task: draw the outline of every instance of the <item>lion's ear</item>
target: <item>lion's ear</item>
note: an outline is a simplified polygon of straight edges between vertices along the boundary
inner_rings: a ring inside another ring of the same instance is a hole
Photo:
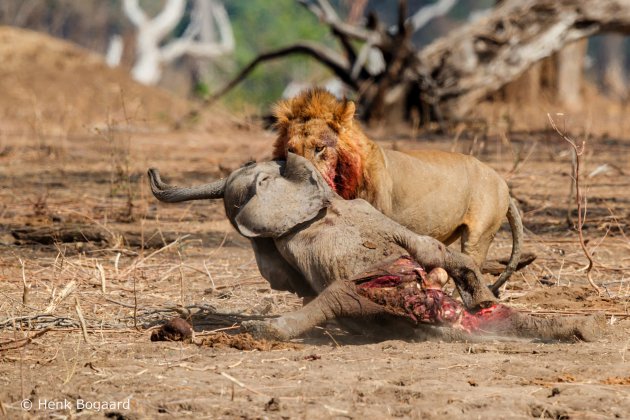
[[[293,117],[292,107],[289,101],[279,101],[273,108],[273,116],[275,120],[275,125],[277,129],[281,129],[289,125],[290,121]]]
[[[351,125],[352,120],[353,122],[355,111],[355,105],[353,101],[345,100],[338,109],[337,114],[336,112],[335,118],[342,127]]]

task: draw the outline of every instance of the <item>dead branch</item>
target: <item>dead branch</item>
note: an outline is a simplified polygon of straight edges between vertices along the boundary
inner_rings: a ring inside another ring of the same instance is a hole
[[[420,65],[419,74],[432,79],[434,86],[425,93],[429,96],[434,97],[444,116],[450,119],[463,118],[479,101],[519,76],[537,62],[560,50],[570,43],[589,36],[604,32],[630,33],[630,3],[623,0],[594,1],[590,0],[560,1],[548,0],[505,0],[486,18],[467,24],[435,41],[417,54]]]
[[[35,339],[43,335],[52,330],[53,329],[49,327],[35,333],[34,335],[20,339],[0,343],[0,352],[10,350],[14,350],[25,346],[31,343]]]
[[[234,39],[229,19],[223,4],[214,0],[206,0],[210,4],[204,4],[204,9],[197,1],[191,16],[191,21],[180,38],[165,42],[166,38],[180,21],[185,12],[186,0],[167,0],[160,14],[150,19],[140,6],[139,0],[123,0],[123,12],[136,28],[138,33],[136,41],[137,59],[132,70],[132,74],[135,80],[147,84],[156,84],[161,76],[161,67],[165,64],[185,55],[200,57],[214,57],[232,52],[234,48]],[[204,20],[216,22],[217,32],[216,40],[203,35]]]
[[[247,385],[230,375],[224,372],[219,372],[219,374],[229,380],[233,383],[244,389],[245,389],[255,394],[262,396],[269,397],[268,395],[254,389]]]
[[[298,2],[310,11],[324,23],[331,27],[331,29],[352,39],[360,41],[366,41],[375,35],[372,31],[343,22],[338,16],[334,9],[327,0],[317,0],[316,3],[308,0],[298,0]],[[378,39],[374,42],[380,43],[380,39]]]
[[[577,209],[577,222],[576,226],[579,242],[584,254],[588,260],[588,264],[586,268],[586,272],[587,278],[590,284],[597,293],[601,295],[601,290],[593,281],[591,272],[594,264],[592,256],[584,241],[583,231],[583,227],[585,220],[585,210],[583,207],[586,199],[582,194],[580,183],[580,166],[585,148],[587,142],[583,141],[580,147],[569,137],[559,129],[550,114],[548,113],[548,118],[552,127],[558,134],[562,138],[570,145],[573,151],[575,159],[575,163],[572,167],[572,179],[575,189],[575,197]]]
[[[457,4],[459,0],[438,0],[437,2],[422,8],[413,15],[408,18],[407,21],[411,28],[411,32],[415,32],[427,25],[427,23],[434,19],[445,15]]]
[[[328,0],[297,0],[308,10],[320,19],[341,42],[343,53],[336,53],[316,44],[298,44],[261,55],[251,63],[231,82],[209,100],[214,101],[239,83],[261,62],[293,54],[306,54],[328,67],[351,89],[356,92],[363,118],[369,121],[383,118],[387,110],[404,108],[406,119],[413,119],[419,114],[421,121],[454,121],[466,118],[475,105],[521,75],[537,62],[554,54],[577,40],[606,31],[630,33],[630,2],[622,0],[587,0],[565,1],[543,0],[503,0],[487,17],[463,25],[419,51],[410,43],[410,35],[433,18],[445,14],[458,0],[440,0],[406,17],[406,0],[399,0],[398,22],[389,29],[380,25],[376,15],[371,14],[363,26],[354,25],[341,20]],[[369,56],[381,57],[382,64],[371,71]],[[350,40],[362,42],[357,54]]]
[[[86,324],[81,308],[79,301],[77,296],[75,296],[75,310],[79,319],[82,332],[85,342],[89,344],[90,342],[87,331],[87,327]]]
[[[259,55],[242,70],[235,78],[209,98],[205,103],[212,103],[227,93],[245,79],[260,63],[295,54],[305,54],[310,56],[329,68],[338,77],[345,83],[354,88],[358,88],[355,81],[351,78],[348,70],[349,64],[347,59],[333,51],[316,43],[306,41],[275,50]]]
[[[50,325],[65,326],[70,326],[74,327],[78,326],[75,320],[67,317],[58,316],[54,316],[49,314],[43,314],[39,314],[24,316],[14,317],[3,320],[0,321],[0,329],[19,324],[26,322],[46,323]]]

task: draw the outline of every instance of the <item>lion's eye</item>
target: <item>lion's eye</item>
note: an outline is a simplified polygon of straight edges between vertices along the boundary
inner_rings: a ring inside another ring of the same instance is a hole
[[[296,151],[294,147],[289,147],[288,150],[288,152],[292,153],[296,153]]]
[[[317,153],[317,154],[322,152],[325,148],[325,146],[319,146],[315,147],[315,153]]]

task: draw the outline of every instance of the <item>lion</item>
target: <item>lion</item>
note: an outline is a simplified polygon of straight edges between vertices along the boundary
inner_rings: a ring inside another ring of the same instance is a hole
[[[318,88],[304,91],[294,98],[277,102],[273,112],[278,135],[273,148],[273,158],[282,159],[290,152],[303,156],[313,163],[329,185],[344,199],[363,198],[387,216],[418,234],[431,236],[447,245],[461,237],[461,251],[469,255],[480,268],[486,258],[491,243],[506,216],[511,227],[513,240],[512,252],[507,267],[490,289],[497,295],[499,289],[510,277],[519,262],[523,233],[523,228],[519,212],[504,179],[491,168],[472,156],[435,150],[415,151],[413,156],[393,150],[385,150],[367,137],[355,119],[355,104],[348,100],[339,100],[325,90]]]

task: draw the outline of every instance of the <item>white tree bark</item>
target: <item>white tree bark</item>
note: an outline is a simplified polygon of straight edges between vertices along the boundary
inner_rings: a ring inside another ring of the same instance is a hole
[[[398,27],[395,32],[383,28],[377,21],[361,27],[342,21],[327,0],[297,0],[328,26],[340,42],[345,55],[318,44],[302,42],[259,55],[230,82],[207,100],[214,101],[242,81],[260,63],[294,54],[305,54],[317,60],[331,70],[351,89],[356,91],[366,120],[379,120],[395,102],[404,102],[405,111],[410,115],[415,112],[428,120],[444,121],[466,119],[473,108],[485,98],[517,78],[537,63],[577,41],[602,32],[614,32],[630,34],[630,0],[502,0],[499,6],[480,19],[461,26],[417,52],[410,41],[411,26],[405,15],[405,2],[399,2]],[[387,59],[384,70],[375,77],[371,72],[363,71],[366,53],[357,53],[353,45],[354,41],[363,42],[368,52],[372,47],[379,49]],[[445,11],[453,1],[438,0]],[[538,68],[533,74],[538,78],[543,69]],[[582,68],[580,63],[574,63],[573,70]],[[568,82],[573,76],[564,76]],[[566,68],[561,73],[570,73]]]
[[[109,67],[117,67],[120,63],[122,56],[124,48],[124,44],[122,36],[118,35],[113,35],[110,39],[109,45],[107,50],[105,59],[106,63]]]
[[[411,24],[412,30],[413,32],[417,31],[427,25],[432,20],[438,17],[445,16],[458,2],[458,0],[439,0],[435,3],[424,7],[419,10],[413,15],[409,17],[407,21]]]
[[[495,11],[480,21],[466,25],[435,41],[417,54],[420,65],[415,76],[412,71],[408,78],[425,80],[427,84],[427,96],[438,106],[444,118],[463,119],[471,109],[488,94],[496,91],[519,76],[534,64],[578,40],[602,32],[613,32],[630,33],[630,0],[505,0]]]
[[[132,71],[133,78],[138,82],[150,85],[156,84],[160,79],[162,72],[162,66],[186,54],[195,56],[214,57],[232,52],[234,48],[234,39],[230,22],[223,4],[217,0],[196,0],[196,5],[189,25],[181,38],[175,39],[163,45],[164,40],[172,31],[180,21],[185,11],[186,0],[167,0],[164,8],[154,19],[149,19],[139,5],[139,0],[124,0],[123,5],[124,12],[138,30],[136,41],[137,58]],[[211,14],[210,19],[215,19],[219,42],[202,41],[196,40],[203,31],[202,21],[204,17],[199,15],[202,10],[206,10]],[[203,9],[197,5],[201,2],[208,2],[208,6]]]

